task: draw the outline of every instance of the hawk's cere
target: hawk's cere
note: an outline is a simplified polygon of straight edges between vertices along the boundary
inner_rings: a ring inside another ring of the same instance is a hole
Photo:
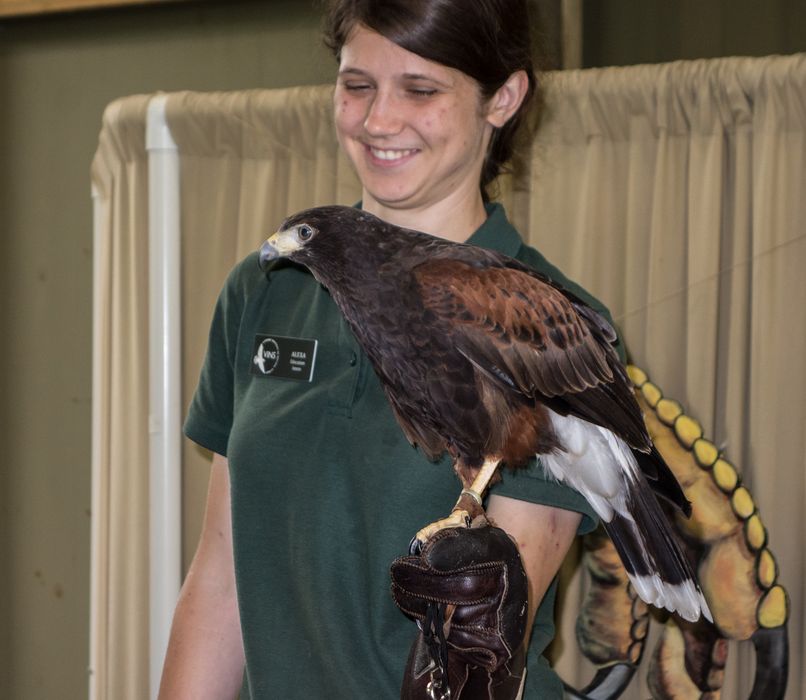
[[[549,474],[578,490],[597,512],[618,550],[637,593],[649,603],[675,611],[688,620],[711,616],[694,575],[654,495],[661,495],[689,515],[690,504],[648,436],[628,378],[612,345],[617,338],[610,324],[586,304],[539,273],[504,255],[391,225],[356,208],[330,206],[303,211],[287,219],[260,249],[262,265],[282,256],[307,267],[329,291],[371,361],[406,437],[434,460],[447,449],[466,488],[484,465],[503,463],[516,469],[537,453]],[[472,491],[483,491],[488,477],[478,479]]]

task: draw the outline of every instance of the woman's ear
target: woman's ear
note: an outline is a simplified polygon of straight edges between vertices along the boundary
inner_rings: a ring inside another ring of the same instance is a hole
[[[528,90],[528,78],[525,70],[518,70],[510,75],[507,80],[488,101],[486,116],[488,122],[495,128],[501,128],[515,114],[522,103]]]

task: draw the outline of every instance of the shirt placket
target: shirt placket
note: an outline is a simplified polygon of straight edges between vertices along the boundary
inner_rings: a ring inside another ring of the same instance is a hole
[[[328,408],[331,412],[348,417],[352,417],[352,409],[362,390],[366,380],[368,360],[360,348],[345,320],[339,313],[338,328],[336,341],[337,363],[343,363],[344,368],[340,380],[334,383],[329,392]]]

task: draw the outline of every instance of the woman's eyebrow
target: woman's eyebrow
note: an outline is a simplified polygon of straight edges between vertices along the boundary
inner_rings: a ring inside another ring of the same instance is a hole
[[[416,73],[404,73],[402,76],[403,79],[415,81],[425,81],[430,82],[443,87],[452,87],[450,84],[438,79],[431,75],[420,74]]]
[[[368,77],[368,73],[365,71],[358,68],[350,67],[345,67],[347,68],[340,69],[338,73],[339,76],[346,75],[354,75],[362,77]]]
[[[400,75],[400,79],[411,81],[426,81],[445,88],[450,88],[452,85],[431,75],[416,73],[404,73]],[[339,70],[338,77],[351,76],[366,78],[370,78],[371,74],[369,72],[357,67],[348,66]]]

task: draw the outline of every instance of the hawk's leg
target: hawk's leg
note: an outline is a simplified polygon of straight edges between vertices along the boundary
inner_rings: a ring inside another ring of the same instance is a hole
[[[456,470],[463,482],[464,487],[457,502],[449,516],[434,522],[419,530],[411,544],[412,551],[418,549],[431,537],[437,532],[443,529],[457,527],[468,527],[474,518],[484,513],[482,502],[484,494],[500,463],[500,457],[486,459],[470,485],[468,486],[469,477],[467,476],[468,470],[460,465],[456,465]]]

